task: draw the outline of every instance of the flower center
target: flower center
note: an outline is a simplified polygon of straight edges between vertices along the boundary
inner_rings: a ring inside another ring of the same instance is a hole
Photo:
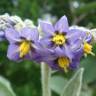
[[[27,54],[28,54],[28,53],[30,50],[31,43],[28,41],[24,40],[20,45],[19,49],[20,55],[21,58]]]
[[[58,63],[59,67],[63,68],[65,72],[68,72],[68,68],[70,63],[69,59],[66,57],[59,57],[58,59]]]
[[[92,45],[89,44],[85,42],[84,45],[84,53],[87,54],[95,55],[92,51]]]
[[[64,35],[62,34],[55,34],[52,39],[53,42],[57,45],[61,45],[65,44],[66,39]]]

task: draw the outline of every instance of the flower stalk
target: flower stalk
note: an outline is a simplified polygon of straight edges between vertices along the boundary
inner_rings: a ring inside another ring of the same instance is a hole
[[[51,96],[51,90],[49,86],[49,82],[51,75],[51,70],[47,64],[42,63],[41,66],[41,76],[42,90],[42,96]]]

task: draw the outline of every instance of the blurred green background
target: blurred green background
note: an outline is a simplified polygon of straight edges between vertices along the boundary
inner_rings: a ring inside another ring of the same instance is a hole
[[[51,18],[55,20],[58,19],[65,14],[68,17],[70,25],[75,24],[83,26],[90,28],[95,28],[96,26],[96,0],[0,0],[0,14],[8,13],[11,15],[17,15],[24,19],[27,18],[32,19],[37,25],[38,18]],[[28,61],[24,61],[20,63],[13,62],[8,60],[6,56],[7,51],[7,47],[8,43],[4,41],[5,42],[0,42],[0,75],[1,75],[7,78],[11,83],[14,90],[17,95],[18,96],[41,96],[41,81],[40,69],[40,65],[33,62]],[[87,59],[83,60],[82,59],[81,65],[82,67],[83,65],[86,70],[85,71],[84,79],[85,77],[85,83],[87,84],[88,88],[92,88],[94,91],[92,96],[96,96],[95,89],[96,91],[96,66],[95,61],[96,63],[96,57],[89,56]],[[65,74],[60,72],[60,74],[58,71],[58,75],[62,75],[63,77],[70,78],[67,76],[65,76]],[[96,46],[94,46],[94,52],[96,52]],[[60,81],[59,81],[55,83],[60,83]],[[54,96],[59,96],[55,94],[54,94]],[[54,82],[55,82],[54,78],[53,81]],[[90,64],[91,62],[91,66]]]

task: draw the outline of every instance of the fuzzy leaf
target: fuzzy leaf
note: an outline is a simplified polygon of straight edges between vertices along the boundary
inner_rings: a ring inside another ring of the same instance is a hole
[[[75,74],[69,81],[65,86],[63,92],[62,91],[61,96],[80,96],[80,94],[82,83],[83,71],[85,70],[82,68],[78,70]]]
[[[10,84],[6,79],[1,76],[0,77],[0,96],[16,96],[12,89],[11,88]]]
[[[67,81],[67,79],[66,79],[61,76],[54,76],[52,77],[51,77],[50,81],[50,85],[49,85],[52,90],[58,94],[59,94],[63,91],[60,89],[63,89]]]

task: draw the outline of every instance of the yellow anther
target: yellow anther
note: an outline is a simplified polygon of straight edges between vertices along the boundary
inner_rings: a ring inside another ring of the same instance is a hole
[[[90,54],[94,56],[95,55],[92,51],[92,45],[85,42],[84,45],[84,51],[85,55]]]
[[[30,52],[30,47],[31,45],[29,41],[23,41],[20,45],[19,49],[20,55],[21,58],[27,54],[28,54],[29,50]]]
[[[66,39],[64,35],[62,34],[55,34],[52,39],[53,42],[57,45],[61,45],[65,44]]]
[[[66,57],[59,57],[58,59],[58,63],[59,67],[63,68],[65,72],[68,72],[68,68],[70,63],[69,59]]]

